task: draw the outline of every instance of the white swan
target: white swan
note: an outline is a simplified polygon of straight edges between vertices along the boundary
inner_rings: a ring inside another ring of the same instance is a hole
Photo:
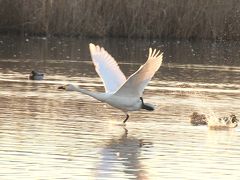
[[[154,111],[154,106],[148,103],[144,103],[142,98],[143,92],[145,87],[162,64],[162,52],[150,49],[149,50],[149,55],[147,60],[145,64],[141,66],[138,70],[127,79],[120,69],[118,65],[112,56],[103,48],[90,43],[89,46],[92,59],[95,66],[95,70],[101,78],[103,82],[105,89],[105,93],[93,92],[80,88],[71,84],[66,85],[58,87],[58,89],[64,89],[68,91],[77,91],[95,98],[100,101],[107,103],[112,106],[121,110],[126,114],[126,119],[122,122],[124,123],[129,119],[128,111],[136,111],[141,109],[145,109],[149,111]]]

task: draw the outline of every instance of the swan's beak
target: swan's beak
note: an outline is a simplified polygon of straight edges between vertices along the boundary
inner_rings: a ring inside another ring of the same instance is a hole
[[[64,86],[60,86],[56,89],[65,90],[66,90],[66,87]]]

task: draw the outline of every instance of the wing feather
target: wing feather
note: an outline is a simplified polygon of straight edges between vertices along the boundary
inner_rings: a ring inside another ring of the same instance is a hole
[[[126,79],[125,75],[123,73],[120,69],[117,63],[114,59],[103,47],[95,46],[94,44],[90,43],[89,46],[90,51],[93,63],[94,63],[96,71],[101,78],[103,82],[105,89],[105,91],[111,93],[111,92],[115,92],[117,90],[125,83]]]
[[[143,93],[144,89],[149,82],[151,80],[155,73],[160,67],[162,63],[163,53],[154,49],[153,52],[151,47],[149,50],[149,55],[147,60],[145,64],[140,67],[135,73],[130,76],[127,80],[119,89],[115,94],[121,96],[137,97],[141,97]]]

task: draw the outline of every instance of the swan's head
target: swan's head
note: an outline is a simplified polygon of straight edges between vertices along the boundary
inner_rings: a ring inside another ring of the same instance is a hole
[[[75,91],[76,89],[76,87],[75,86],[71,84],[66,84],[68,85],[59,86],[57,89],[69,91]]]

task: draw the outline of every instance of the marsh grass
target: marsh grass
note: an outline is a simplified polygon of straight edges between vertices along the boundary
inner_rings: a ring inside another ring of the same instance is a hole
[[[82,36],[105,37],[105,36],[124,37],[159,38],[196,39],[207,39],[220,40],[218,39],[236,40],[240,39],[240,0],[33,0],[0,0],[0,32],[6,32],[13,31],[13,32],[34,34],[51,35]]]

